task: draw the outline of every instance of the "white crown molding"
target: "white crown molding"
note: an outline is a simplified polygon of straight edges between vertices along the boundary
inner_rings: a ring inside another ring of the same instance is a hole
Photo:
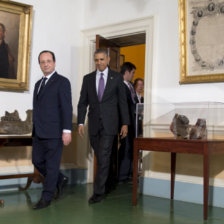
[[[126,36],[129,34],[134,34],[143,32],[147,32],[147,31],[150,27],[154,27],[152,26],[153,20],[153,16],[149,16],[151,17],[146,17],[133,20],[125,21],[119,23],[111,24],[99,27],[92,28],[83,30],[82,31],[86,37],[87,35],[88,39],[96,40],[95,39],[95,35],[98,34],[102,35],[107,38],[112,38],[117,37]]]

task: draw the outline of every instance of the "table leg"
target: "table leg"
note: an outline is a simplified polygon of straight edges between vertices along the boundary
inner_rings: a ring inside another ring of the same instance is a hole
[[[138,168],[138,156],[139,152],[138,154],[139,151],[137,147],[136,143],[134,140],[133,155],[133,199],[132,204],[135,206],[137,203],[137,185],[138,183],[137,184]]]
[[[175,198],[174,197],[174,189],[175,177],[176,161],[176,153],[172,152],[171,153],[171,199]]]
[[[32,182],[37,183],[42,183],[43,185],[44,180],[43,176],[41,176],[38,170],[34,167],[34,171],[33,175],[28,177],[27,182],[25,187],[19,186],[19,190],[22,191],[23,191],[27,190],[30,186]]]
[[[27,178],[27,182],[25,187],[19,186],[19,190],[22,191],[24,191],[28,189],[33,181],[33,176]]]
[[[203,188],[204,193],[203,200],[203,208],[204,216],[204,220],[207,220],[208,204],[208,200],[209,184],[209,158],[207,146],[204,146],[204,150],[203,165],[203,176],[204,174],[203,181],[203,186],[204,190]]]
[[[42,183],[43,185],[44,179],[44,178],[39,172],[36,168],[37,167],[34,167],[34,171],[33,180],[34,183]]]

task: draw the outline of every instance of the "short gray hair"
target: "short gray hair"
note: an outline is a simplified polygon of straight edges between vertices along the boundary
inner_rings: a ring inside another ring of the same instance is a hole
[[[95,49],[94,56],[97,54],[102,53],[103,53],[108,56],[109,56],[107,49],[100,48],[96,50]]]

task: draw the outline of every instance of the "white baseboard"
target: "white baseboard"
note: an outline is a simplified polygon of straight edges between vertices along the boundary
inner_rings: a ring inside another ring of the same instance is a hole
[[[175,177],[175,181],[183,182],[187,183],[198,184],[203,184],[203,177],[198,177],[194,176],[184,175],[176,174]],[[143,176],[146,178],[151,178],[165,180],[170,180],[170,174],[166,173],[151,171],[147,171],[147,176]],[[224,179],[212,178],[210,178],[209,181],[209,185],[217,187],[224,187]]]
[[[5,175],[18,174],[31,173],[35,170],[34,169],[33,165],[30,165],[26,166],[14,166],[0,167],[0,175]],[[74,165],[76,164],[68,163],[63,163],[62,165],[61,163],[60,169],[64,170],[67,169],[73,169],[78,168]]]

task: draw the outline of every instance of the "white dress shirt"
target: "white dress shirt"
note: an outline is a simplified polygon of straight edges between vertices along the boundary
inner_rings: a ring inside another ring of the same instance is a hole
[[[104,83],[104,89],[106,86],[106,84],[108,76],[108,67],[103,71],[101,71],[97,70],[96,73],[96,91],[98,94],[99,79],[100,81],[101,73],[105,74],[103,75]]]
[[[128,82],[129,81],[124,80],[124,82],[127,86],[130,90],[130,88]]]
[[[105,74],[103,75],[104,83],[104,89],[105,89],[108,76],[108,70],[109,72],[108,67],[103,71],[99,71],[97,68],[96,75],[96,92],[98,95],[98,91],[99,81],[101,77],[101,73]],[[85,125],[83,124],[79,124],[79,126]]]
[[[136,93],[139,103],[141,103],[141,97],[143,96],[139,95],[136,91]]]
[[[44,81],[44,78],[47,78],[46,82],[45,80],[45,85],[46,85],[51,76],[56,72],[54,70],[52,73],[46,76],[43,76],[38,89],[37,93],[39,93],[39,91],[43,81]]]

